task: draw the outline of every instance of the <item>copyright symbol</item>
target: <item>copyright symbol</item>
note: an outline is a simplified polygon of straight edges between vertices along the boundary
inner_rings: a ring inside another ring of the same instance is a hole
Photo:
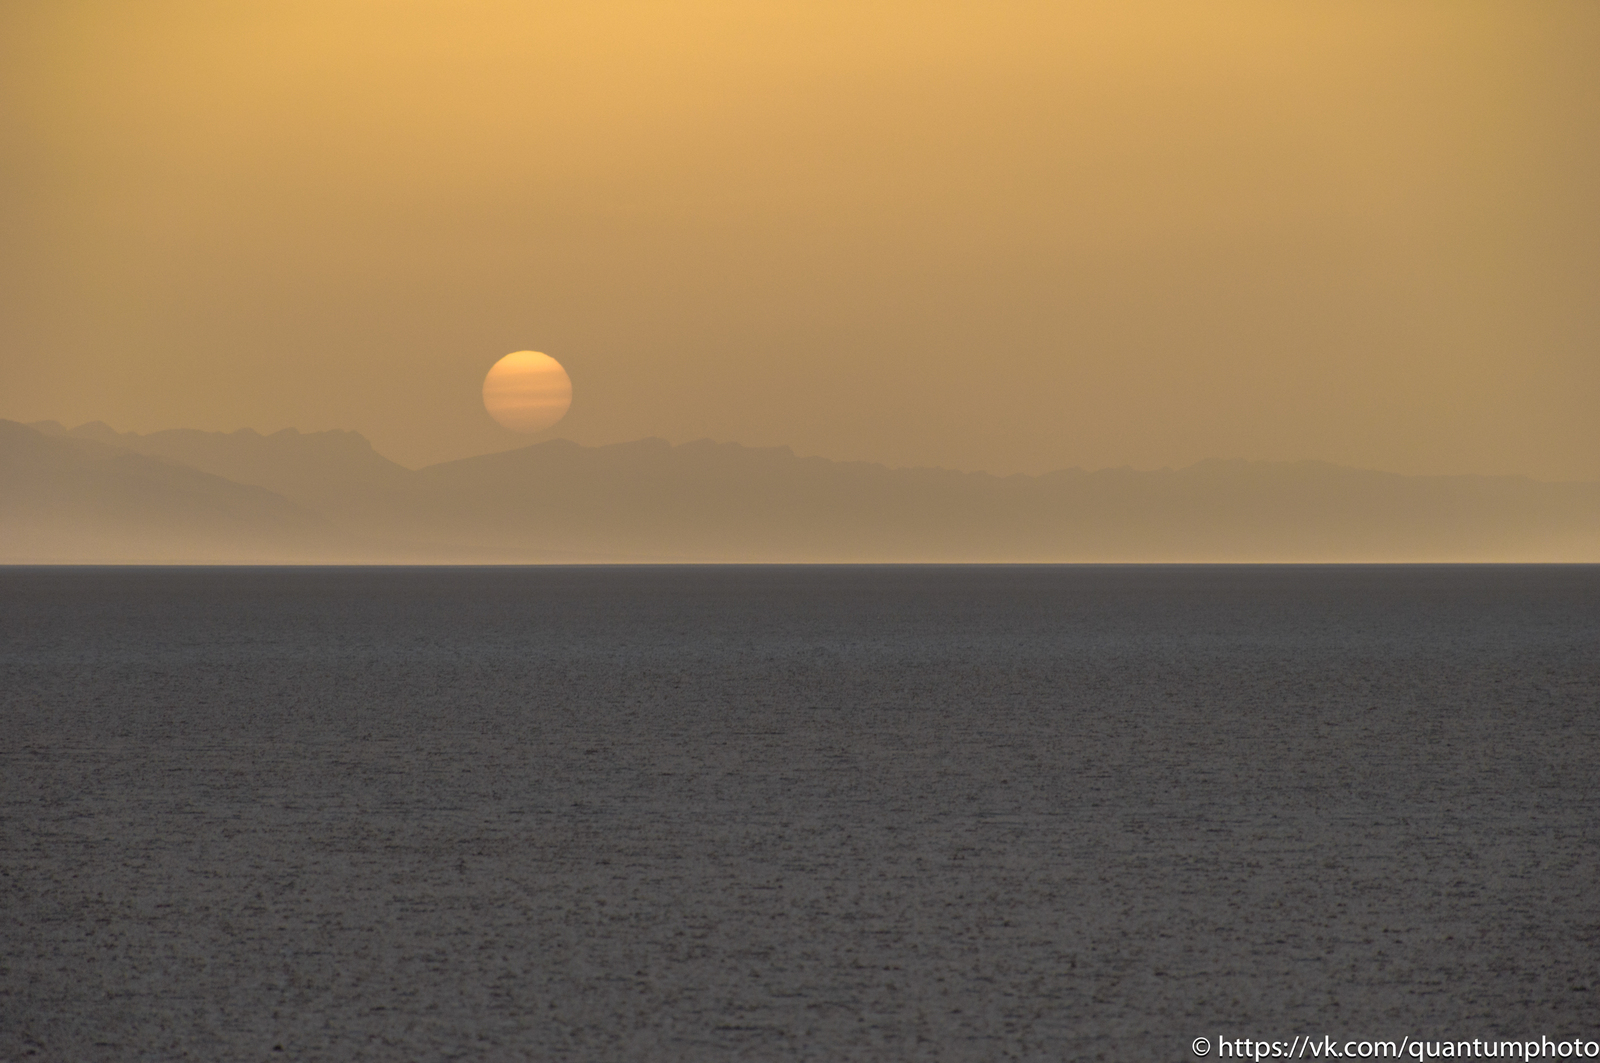
[[[1208,1037],[1196,1037],[1192,1043],[1192,1050],[1196,1056],[1206,1056],[1210,1050],[1210,1045]]]

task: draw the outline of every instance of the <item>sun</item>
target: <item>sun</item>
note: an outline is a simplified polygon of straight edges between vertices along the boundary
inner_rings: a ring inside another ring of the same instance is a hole
[[[489,369],[483,384],[483,403],[490,415],[503,426],[516,432],[535,433],[550,427],[562,419],[570,407],[572,395],[571,380],[562,365],[552,357],[536,351],[519,351],[504,356]]]

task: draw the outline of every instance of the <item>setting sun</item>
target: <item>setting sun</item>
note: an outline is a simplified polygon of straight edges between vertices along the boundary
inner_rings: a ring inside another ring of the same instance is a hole
[[[483,383],[483,403],[490,415],[503,426],[516,432],[533,433],[551,427],[562,419],[571,405],[572,387],[568,374],[558,361],[543,353],[531,351],[520,351],[503,356],[488,372]]]

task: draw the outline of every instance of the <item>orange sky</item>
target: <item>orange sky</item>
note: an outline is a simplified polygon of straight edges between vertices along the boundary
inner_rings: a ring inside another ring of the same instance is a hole
[[[570,370],[574,406],[555,433],[591,444],[653,435],[791,445],[804,454],[1004,471],[1185,464],[1205,457],[1314,458],[1404,472],[1508,472],[1600,480],[1600,6],[1591,2],[1268,2],[676,3],[81,3],[23,0],[0,9],[0,418],[107,421],[119,429],[352,428],[411,466],[523,444],[482,411],[482,374],[507,351],[545,350]]]

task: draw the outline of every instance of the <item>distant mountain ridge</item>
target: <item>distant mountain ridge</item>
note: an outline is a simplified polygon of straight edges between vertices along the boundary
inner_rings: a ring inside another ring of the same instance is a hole
[[[53,437],[87,440],[175,462],[241,483],[257,486],[294,498],[300,504],[318,507],[344,490],[382,485],[397,487],[406,483],[412,472],[377,453],[366,438],[353,431],[327,431],[306,434],[290,428],[266,436],[247,428],[228,433],[181,429],[142,434],[116,431],[102,422],[93,422],[68,430],[56,422],[38,422],[28,426]]]
[[[0,420],[0,563],[60,563],[189,561],[197,563],[272,562],[298,556],[311,557],[342,545],[340,534],[325,518],[262,487],[242,484],[184,465],[87,438],[52,437],[12,421]]]
[[[1008,476],[797,457],[787,448],[752,448],[704,440],[675,446],[657,438],[591,448],[560,439],[411,471],[381,456],[357,432],[119,432],[98,423],[67,430],[58,424],[0,422],[0,560],[179,561],[184,559],[304,562],[1083,562],[1600,561],[1600,484],[1550,484],[1517,477],[1411,477],[1309,462],[1205,461],[1180,470],[1065,470],[1038,476]]]

